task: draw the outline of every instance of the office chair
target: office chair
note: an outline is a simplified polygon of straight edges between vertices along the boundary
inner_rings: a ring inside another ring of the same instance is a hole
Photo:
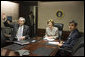
[[[82,48],[79,48],[73,56],[84,56],[84,47],[80,47]]]
[[[2,30],[7,40],[10,38],[9,34],[10,36],[12,32],[12,28],[8,27],[4,27],[3,29],[2,27]]]
[[[5,44],[6,44],[4,35],[2,29],[1,30],[1,48],[5,46]]]
[[[11,33],[14,33],[12,32],[13,28],[7,27],[3,27],[2,30],[5,37],[6,42],[9,43],[11,39]]]
[[[65,50],[66,49],[60,48],[60,50],[63,50],[65,54],[69,54],[69,56],[73,56],[76,52],[77,50],[84,46],[84,37],[83,36],[79,38],[73,47],[73,48]]]
[[[3,27],[2,30],[5,34],[11,34],[12,32],[12,28],[8,27]]]
[[[74,50],[72,54],[74,57],[76,53],[83,47],[84,47],[84,37],[81,37],[79,40],[80,42],[76,44],[76,45],[73,50]],[[83,51],[82,50],[82,52],[83,52]]]
[[[84,36],[80,37],[74,46],[71,53],[73,55],[77,50],[83,46],[84,46],[84,37],[82,37]]]
[[[60,23],[56,23],[55,22],[54,27],[58,27],[59,33],[59,40],[61,40],[63,31],[63,26],[65,25]]]

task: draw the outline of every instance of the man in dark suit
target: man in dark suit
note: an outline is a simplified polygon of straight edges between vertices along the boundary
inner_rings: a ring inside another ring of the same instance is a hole
[[[59,43],[58,46],[61,46],[59,47],[65,50],[68,49],[72,49],[75,44],[78,40],[78,39],[80,36],[80,34],[77,28],[77,23],[75,21],[71,21],[70,23],[69,21],[69,28],[71,32],[70,33],[67,39],[68,40],[62,43]]]
[[[71,30],[69,37],[68,35],[67,42],[66,40],[63,44],[59,44],[59,46],[63,47],[67,47],[72,48],[75,44],[75,43],[80,36],[80,34],[77,28],[77,23],[74,21],[70,22],[69,21],[69,26],[70,32]]]
[[[27,39],[28,37],[29,39],[29,26],[24,25],[25,21],[25,18],[21,17],[19,18],[18,23],[13,24],[11,23],[7,20],[6,21],[6,17],[4,15],[3,17],[4,25],[8,27],[14,28],[13,29],[13,31],[11,32],[13,32],[11,36],[10,40],[18,40],[18,41]]]
[[[31,28],[30,31],[31,32],[30,35],[32,37],[34,37],[34,16],[32,11],[30,11],[26,19],[25,25],[31,26],[29,27]]]

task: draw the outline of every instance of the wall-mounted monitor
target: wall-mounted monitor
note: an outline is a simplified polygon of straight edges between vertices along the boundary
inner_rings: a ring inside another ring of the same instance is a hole
[[[12,22],[12,16],[7,16],[7,20],[8,20]]]

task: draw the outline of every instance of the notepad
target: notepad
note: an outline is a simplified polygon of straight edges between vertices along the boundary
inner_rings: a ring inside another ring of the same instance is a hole
[[[56,39],[50,39],[47,37],[45,37],[44,40],[50,41],[54,41]]]
[[[57,47],[57,45],[51,44],[50,44],[47,42],[48,43],[44,43],[44,45],[55,47]]]
[[[47,42],[50,44],[58,45],[60,43],[58,42]]]
[[[28,41],[22,40],[24,41],[15,41],[13,42],[21,45],[25,45],[31,43]]]
[[[36,40],[32,40],[31,42],[36,42]]]

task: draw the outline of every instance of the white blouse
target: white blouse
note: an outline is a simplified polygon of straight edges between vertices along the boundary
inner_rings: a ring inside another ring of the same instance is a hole
[[[46,35],[44,36],[53,36],[53,37],[55,40],[58,36],[58,28],[57,27],[53,27],[52,30],[48,27],[46,29]]]

